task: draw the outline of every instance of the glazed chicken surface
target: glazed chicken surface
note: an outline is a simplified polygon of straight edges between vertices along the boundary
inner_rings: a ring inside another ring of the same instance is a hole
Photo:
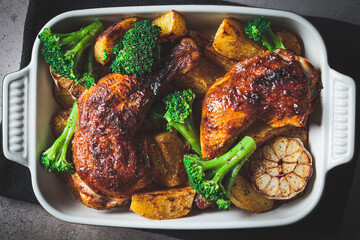
[[[207,92],[203,101],[200,135],[202,152],[202,156],[207,159],[211,159],[224,153],[230,148],[237,137],[249,126],[256,120],[260,120],[275,128],[287,125],[292,125],[297,127],[301,127],[305,126],[308,116],[312,110],[312,100],[315,99],[321,88],[321,83],[318,71],[304,58],[296,56],[289,51],[282,49],[278,49],[274,52],[269,51],[260,56],[245,60],[234,65],[224,77],[218,79],[210,88]]]
[[[146,187],[151,181],[152,170],[149,154],[146,150],[146,142],[140,139],[145,139],[137,130],[145,117],[149,107],[164,85],[180,73],[186,73],[198,65],[199,53],[194,40],[185,37],[172,51],[162,67],[156,74],[140,77],[112,73],[99,80],[98,84],[92,87],[81,96],[78,102],[78,116],[73,143],[73,160],[76,171],[72,176],[72,189],[84,204],[91,208],[105,209],[128,202],[132,193]]]

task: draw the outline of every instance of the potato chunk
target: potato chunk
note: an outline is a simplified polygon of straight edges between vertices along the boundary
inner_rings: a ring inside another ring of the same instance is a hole
[[[74,103],[86,89],[84,86],[72,80],[70,80],[52,71],[51,66],[50,69],[50,74],[55,84],[53,90],[54,95],[55,99],[59,104],[62,108],[67,109],[71,107]]]
[[[204,96],[207,91],[214,82],[225,73],[222,68],[210,61],[203,57],[200,60],[200,66],[187,73],[180,76],[174,82],[177,87],[182,89],[191,88],[195,94],[200,96]]]
[[[211,39],[207,36],[197,31],[189,30],[189,36],[194,39],[199,49],[202,54],[200,58],[200,63],[198,67],[191,71],[185,74],[180,75],[178,79],[173,82],[176,86],[176,87],[180,89],[184,89],[191,88],[196,95],[197,95],[197,99],[204,96],[209,87],[216,81],[216,79],[222,76],[226,73],[223,68],[210,59],[209,59],[203,54],[205,49],[207,45],[211,44]]]
[[[291,51],[297,56],[301,56],[302,51],[300,42],[296,35],[286,30],[282,30],[278,29],[280,30],[274,30],[274,33],[283,44],[284,45],[286,49]]]
[[[260,45],[250,39],[246,38],[244,31],[244,27],[242,23],[231,18],[225,18],[222,22],[217,31],[214,38],[213,45],[214,49],[220,54],[224,56],[233,60],[239,61],[261,55],[265,52],[265,49]]]
[[[163,190],[144,192],[136,193],[132,195],[130,210],[144,217],[157,220],[162,220],[178,218],[187,215],[191,211],[193,202],[195,195],[195,191],[190,187],[175,188]]]
[[[164,42],[173,41],[180,38],[185,36],[188,32],[186,24],[186,20],[184,16],[183,16],[179,13],[173,10],[169,11],[169,12],[158,17],[152,21],[152,24],[161,27],[160,42]]]
[[[154,141],[152,155],[152,159],[154,168],[154,172],[153,179],[156,184],[167,187],[172,187],[187,183],[188,179],[183,162],[183,156],[185,152],[185,148],[184,144],[181,140],[175,133],[169,132],[163,132],[157,134],[152,137]]]
[[[204,50],[204,54],[205,56],[216,64],[222,67],[225,72],[229,71],[230,69],[237,61],[235,60],[230,59],[218,53],[214,48],[212,43],[211,43],[207,45]]]
[[[289,125],[284,126],[282,127],[274,128],[269,125],[264,123],[261,121],[256,121],[245,130],[240,137],[244,136],[248,136],[252,137],[255,141],[258,147],[259,147],[266,143],[275,137],[280,135],[285,136],[297,138],[300,138],[303,142],[305,146],[307,146],[308,138],[308,131],[306,127],[302,127],[302,128]]]
[[[96,61],[102,65],[104,65],[109,62],[112,58],[113,52],[112,48],[113,48],[115,44],[115,40],[125,35],[126,32],[130,29],[134,27],[136,21],[139,21],[139,18],[133,17],[129,18],[127,18],[114,24],[107,28],[104,32],[99,35],[95,43],[94,50],[94,56]]]
[[[56,139],[57,138],[62,134],[62,133],[65,127],[66,127],[67,121],[70,115],[71,109],[63,110],[54,115],[51,122],[52,131]]]
[[[262,194],[258,192],[253,188],[252,184],[240,175],[235,178],[235,181],[230,193],[231,193],[230,198],[231,202],[237,207],[249,211],[259,213],[271,210],[273,208],[274,200],[268,199]]]

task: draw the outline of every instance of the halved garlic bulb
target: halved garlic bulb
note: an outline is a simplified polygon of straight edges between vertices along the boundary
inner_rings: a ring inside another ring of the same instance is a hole
[[[304,147],[300,139],[283,137],[277,137],[266,145],[261,148],[259,152],[251,157],[250,166],[251,179],[254,186],[257,190],[264,194],[267,198],[280,200],[289,199],[293,197],[304,190],[307,183],[313,172],[312,161],[312,157],[308,151]]]

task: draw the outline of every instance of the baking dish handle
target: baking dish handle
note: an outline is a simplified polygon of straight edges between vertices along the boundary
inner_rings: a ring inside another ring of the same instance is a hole
[[[28,98],[28,88],[30,68],[29,66],[21,70],[10,74],[5,77],[3,83],[3,149],[5,157],[9,159],[25,166],[28,166],[27,141],[27,120]]]
[[[330,134],[328,146],[330,151],[330,155],[328,163],[328,170],[329,170],[336,166],[349,162],[352,158],[354,153],[355,137],[355,105],[356,91],[355,83],[353,79],[336,71],[331,68],[330,73],[331,92],[329,109],[330,111]]]

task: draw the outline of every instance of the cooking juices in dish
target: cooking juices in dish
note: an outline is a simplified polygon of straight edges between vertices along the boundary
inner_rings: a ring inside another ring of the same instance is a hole
[[[75,196],[89,208],[106,209],[131,202],[131,210],[145,217],[153,219],[168,219],[181,217],[189,213],[193,208],[204,209],[216,206],[213,198],[199,195],[191,186],[182,161],[184,155],[194,153],[183,131],[169,132],[166,121],[161,116],[166,110],[162,100],[169,94],[189,88],[197,95],[187,111],[192,111],[194,127],[200,130],[201,150],[203,161],[219,157],[235,145],[245,136],[252,137],[258,148],[252,156],[245,158],[251,163],[266,162],[265,172],[270,176],[275,169],[288,169],[294,164],[299,164],[290,170],[294,178],[299,177],[311,178],[312,164],[306,164],[297,159],[284,158],[273,151],[274,158],[259,156],[258,152],[279,136],[289,141],[294,138],[306,147],[308,143],[307,120],[322,86],[318,71],[305,59],[299,56],[301,49],[298,38],[292,33],[282,29],[273,29],[274,35],[284,44],[284,48],[269,52],[264,46],[245,36],[244,24],[232,18],[225,18],[213,38],[187,28],[185,19],[179,12],[171,11],[153,20],[152,24],[160,27],[159,37],[156,41],[152,52],[133,53],[135,61],[152,56],[153,64],[142,75],[126,72],[125,68],[113,74],[114,68],[109,67],[117,57],[122,58],[129,47],[122,48],[121,41],[136,33],[136,24],[143,21],[138,18],[128,18],[112,25],[102,33],[93,44],[95,57],[94,70],[99,77],[98,83],[83,92],[78,99],[72,94],[69,85],[57,84],[54,91],[64,93],[54,95],[62,107],[78,100],[78,112],[74,139],[72,143],[72,156],[75,172],[64,177]],[[274,189],[288,191],[287,199],[304,190],[306,183],[298,187],[297,182],[289,180],[283,170],[269,181],[254,177],[249,169],[249,162],[242,165],[234,165],[215,186],[222,195],[221,200],[233,202],[235,206],[253,212],[270,211],[274,205],[274,199],[280,199]],[[214,169],[207,179],[197,179],[196,183],[200,185],[214,177],[222,165]],[[295,151],[287,145],[282,150],[292,157]],[[58,127],[67,117],[61,111],[62,121],[54,120],[53,125]],[[147,49],[147,45],[137,46],[134,42],[134,48]],[[152,116],[154,112],[160,116],[156,121]],[[305,167],[308,174],[304,175]]]

